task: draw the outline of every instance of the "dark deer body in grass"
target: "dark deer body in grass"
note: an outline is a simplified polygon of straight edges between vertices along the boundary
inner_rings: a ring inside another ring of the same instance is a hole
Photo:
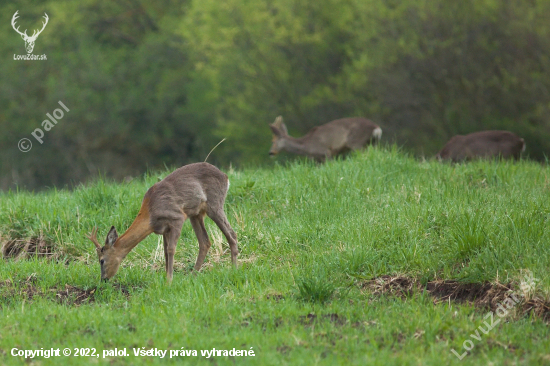
[[[370,120],[363,118],[346,118],[335,120],[323,125],[315,127],[309,131],[306,135],[300,138],[294,138],[288,135],[288,131],[280,115],[270,127],[273,134],[273,142],[269,154],[276,155],[279,151],[284,150],[291,153],[308,156],[320,162],[322,162],[335,156],[354,150],[360,149],[364,147],[368,144],[380,140],[382,133],[381,128]]]
[[[105,246],[101,247],[96,238],[97,228],[87,237],[95,244],[101,267],[101,278],[105,280],[113,277],[116,273],[122,260],[135,246],[153,232],[163,236],[167,278],[171,282],[173,275],[173,263],[176,246],[184,222],[188,217],[199,242],[199,253],[194,267],[196,271],[200,270],[211,244],[204,223],[204,215],[210,217],[220,229],[228,241],[231,252],[232,263],[236,268],[238,252],[236,235],[228,222],[223,208],[229,185],[228,176],[217,168],[207,163],[196,163],[181,167],[150,188],[145,195],[138,215],[128,230],[119,237],[113,225],[106,238]]]
[[[456,162],[478,158],[493,158],[500,157],[506,159],[510,158],[519,159],[521,154],[525,149],[525,143],[523,139],[511,132],[494,130],[496,131],[484,131],[473,133],[466,135],[459,135],[452,137],[440,152],[435,156],[441,160],[449,160]]]

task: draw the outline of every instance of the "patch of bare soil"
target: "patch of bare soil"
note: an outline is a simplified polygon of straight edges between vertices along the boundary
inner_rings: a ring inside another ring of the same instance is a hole
[[[414,279],[402,276],[393,276],[385,275],[363,282],[361,285],[362,288],[367,289],[377,295],[389,294],[403,298],[411,295],[420,289],[420,283]]]
[[[15,297],[15,296],[24,298],[26,300],[32,300],[36,296],[41,294],[41,291],[37,288],[31,283],[23,283],[16,287],[10,280],[5,280],[1,285],[2,288],[3,286],[6,290],[4,294],[5,297]]]
[[[266,299],[276,301],[274,302],[278,302],[284,300],[285,298],[282,294],[274,293],[266,295]]]
[[[511,282],[505,285],[501,284],[481,283],[462,283],[452,280],[430,281],[426,286],[426,290],[437,299],[436,302],[448,302],[449,300],[461,303],[463,302],[472,303],[477,307],[484,308],[488,308],[495,311],[499,304],[507,298],[513,290]]]
[[[393,276],[385,275],[364,282],[360,284],[361,288],[368,290],[376,295],[391,295],[403,298],[419,292],[426,291],[434,298],[434,303],[451,302],[473,304],[476,308],[489,309],[494,312],[504,300],[511,296],[514,291],[517,291],[519,287],[513,283],[503,284],[497,283],[493,284],[488,282],[482,283],[464,283],[453,280],[442,280],[430,281],[424,287],[417,279],[401,276]],[[530,314],[542,319],[547,322],[550,322],[550,302],[539,297],[534,296],[527,298],[519,297],[520,301],[517,307],[518,315],[522,316]]]
[[[277,351],[283,354],[284,355],[290,352],[292,349],[291,347],[285,344],[284,344],[281,346],[277,347]]]
[[[113,284],[113,287],[117,289],[127,298],[131,297],[130,296],[130,294],[129,287],[121,284]]]
[[[522,312],[525,314],[529,314],[531,313],[540,318],[544,320],[545,322],[550,323],[550,303],[539,298],[534,298],[527,301],[522,304]]]
[[[54,293],[57,302],[71,306],[77,306],[94,302],[95,300],[96,287],[85,289],[66,284],[64,290],[56,287],[43,291],[35,285],[37,281],[36,275],[34,273],[27,278],[28,279],[18,281],[18,283],[13,283],[10,279],[0,282],[0,289],[3,289],[6,295],[13,297],[22,297],[27,300],[31,300],[37,296],[46,296],[50,293]],[[120,291],[126,298],[130,298],[130,292],[127,286],[119,284],[113,284],[113,287]]]
[[[95,302],[96,287],[91,288],[86,290],[70,285],[66,284],[64,290],[54,289],[50,290],[56,292],[56,298],[59,303],[64,303],[73,306],[79,306],[83,304]],[[113,287],[117,289],[127,298],[129,298],[130,294],[128,287],[124,285],[118,284],[113,284]]]
[[[52,258],[54,255],[53,247],[54,245],[46,240],[42,237],[32,237],[29,239],[11,239],[2,243],[1,250],[3,258],[8,258],[21,259],[33,257],[41,257]]]
[[[66,284],[64,290],[53,289],[56,293],[56,300],[60,303],[68,304],[69,305],[78,306],[84,303],[91,303],[95,301],[94,296],[96,288],[92,288],[87,290],[82,289]]]
[[[26,300],[32,300],[35,296],[40,294],[42,292],[33,284],[37,283],[36,274],[32,273],[28,278],[24,280],[20,280],[16,285],[9,279],[0,282],[0,288],[4,289],[3,297],[12,297],[16,296],[18,297],[22,297]]]
[[[318,316],[314,314],[310,313],[302,317],[301,315],[299,318],[299,322],[304,325],[312,325],[316,320],[321,319],[329,320],[330,322],[340,326],[345,324],[346,322],[346,318],[342,317],[335,313],[330,314],[326,314]]]

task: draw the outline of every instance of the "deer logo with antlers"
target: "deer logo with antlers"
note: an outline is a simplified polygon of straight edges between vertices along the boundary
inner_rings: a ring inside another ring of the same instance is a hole
[[[19,27],[16,28],[16,20],[19,16],[18,15],[18,10],[13,16],[11,23],[14,30],[21,35],[25,43],[25,47],[28,54],[32,53],[36,40],[38,36],[43,31],[47,24],[49,19],[46,13],[44,17],[46,22],[43,22],[43,26],[40,31],[34,30],[33,35],[29,36],[26,34],[27,30],[23,32],[19,31]]]

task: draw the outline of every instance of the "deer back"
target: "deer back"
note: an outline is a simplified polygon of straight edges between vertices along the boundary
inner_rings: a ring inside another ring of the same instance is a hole
[[[206,212],[222,209],[228,189],[229,183],[227,175],[209,163],[197,163],[184,166],[176,170],[150,188],[143,199],[149,201],[149,210],[151,223],[155,232],[162,232],[166,225],[170,225],[172,221],[179,222],[184,221],[186,217],[199,215]]]
[[[521,153],[524,149],[525,145],[524,140],[515,134],[508,131],[482,131],[463,136],[459,135],[453,137],[437,155],[440,159],[456,161],[467,160],[477,158],[490,158],[499,156],[503,158],[519,158]]]
[[[321,150],[329,149],[332,153],[336,154],[343,151],[358,148],[363,146],[371,140],[373,136],[373,131],[380,127],[368,119],[356,117],[357,118],[348,118],[338,119],[312,129],[306,135],[300,139],[303,143],[309,145],[313,150],[316,146]]]

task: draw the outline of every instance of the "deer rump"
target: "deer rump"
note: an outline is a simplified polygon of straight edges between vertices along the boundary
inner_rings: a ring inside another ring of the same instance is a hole
[[[499,157],[505,159],[513,158],[514,159],[519,159],[521,153],[525,148],[524,140],[512,132],[506,131],[483,131],[464,135],[453,136],[440,152],[435,156],[442,160],[449,160],[456,162],[481,158],[495,158]]]

